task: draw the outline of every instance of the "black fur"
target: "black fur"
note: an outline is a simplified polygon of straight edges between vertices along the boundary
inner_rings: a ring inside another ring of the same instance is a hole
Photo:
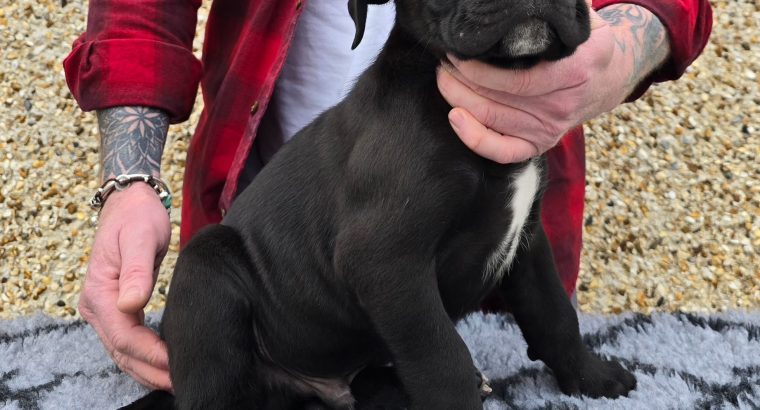
[[[635,386],[635,378],[616,363],[600,361],[581,344],[576,315],[560,284],[546,237],[539,221],[539,194],[534,201],[515,261],[503,277],[484,274],[487,260],[502,240],[513,216],[507,204],[515,175],[530,163],[499,165],[472,153],[455,135],[446,119],[450,108],[437,91],[435,69],[446,52],[509,66],[522,66],[568,54],[588,36],[588,14],[583,0],[397,0],[398,22],[378,60],[363,75],[345,100],[306,127],[274,157],[236,201],[221,225],[206,227],[191,240],[178,259],[162,324],[162,335],[168,344],[171,372],[178,409],[365,409],[394,408],[470,410],[482,408],[475,366],[452,322],[475,309],[490,290],[498,286],[528,341],[530,358],[543,360],[553,371],[563,392],[612,397],[624,395]],[[545,54],[519,58],[493,52],[493,47],[519,19],[538,18],[549,21],[557,36]],[[351,0],[349,7],[357,21],[357,39],[361,40],[367,1]],[[451,33],[466,30],[466,41],[452,40]],[[493,14],[509,10],[503,22]],[[478,18],[486,29],[476,36]],[[544,169],[541,159],[532,163]]]

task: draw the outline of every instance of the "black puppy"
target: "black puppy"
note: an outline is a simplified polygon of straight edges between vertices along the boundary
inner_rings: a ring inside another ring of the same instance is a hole
[[[181,252],[171,284],[161,330],[168,346],[177,409],[347,409],[369,407],[355,401],[350,385],[358,372],[392,363],[410,409],[482,409],[476,368],[452,322],[477,309],[482,299],[495,287],[501,291],[527,340],[529,358],[547,363],[564,393],[614,397],[627,394],[636,384],[634,377],[615,362],[601,361],[582,344],[576,315],[557,277],[550,248],[539,220],[540,198],[545,171],[542,159],[501,166],[471,152],[452,131],[447,120],[448,106],[436,87],[436,68],[447,53],[507,67],[523,67],[567,56],[589,36],[589,15],[585,0],[396,0],[397,24],[376,63],[365,72],[345,100],[316,119],[280,151],[236,201],[223,222],[200,231]],[[362,37],[369,0],[350,0],[349,8],[357,27],[356,46]],[[170,397],[156,394],[143,403],[148,408]]]

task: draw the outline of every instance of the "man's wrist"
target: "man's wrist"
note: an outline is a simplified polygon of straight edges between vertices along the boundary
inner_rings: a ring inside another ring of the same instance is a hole
[[[101,182],[125,174],[145,174],[160,177],[160,164],[169,125],[168,115],[159,109],[147,107],[115,107],[103,110],[97,112],[101,140]]]
[[[100,211],[110,195],[121,191],[125,191],[135,184],[146,185],[157,195],[165,209],[170,213],[172,196],[167,184],[158,178],[147,174],[123,174],[114,178],[110,178],[99,188],[90,202],[90,206],[94,209]]]
[[[626,80],[626,87],[629,94],[635,90],[638,86],[665,63],[670,55],[670,44],[667,31],[659,18],[646,8],[638,5],[626,3],[620,3],[604,7],[596,12],[602,17],[612,29],[616,44],[616,52],[620,53],[630,70]]]

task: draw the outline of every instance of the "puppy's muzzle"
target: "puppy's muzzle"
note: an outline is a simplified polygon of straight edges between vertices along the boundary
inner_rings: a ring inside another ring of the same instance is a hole
[[[494,54],[502,52],[505,56],[514,57],[522,57],[540,54],[548,49],[556,37],[556,35],[547,22],[534,18],[530,18],[525,21],[520,23],[505,34],[504,38],[495,45]]]
[[[589,12],[584,0],[525,0],[519,3],[501,0],[502,8],[497,7],[492,3],[485,9],[484,3],[476,2],[468,9],[461,10],[458,14],[452,17],[443,31],[443,39],[452,52],[460,58],[481,60],[505,66],[513,66],[528,65],[539,60],[553,60],[569,55],[590,36]]]

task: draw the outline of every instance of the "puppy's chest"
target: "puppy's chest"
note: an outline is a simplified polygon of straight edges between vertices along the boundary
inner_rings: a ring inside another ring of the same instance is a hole
[[[539,198],[543,170],[538,159],[529,162],[526,166],[507,178],[506,189],[500,191],[500,195],[492,198],[493,206],[497,207],[495,220],[491,230],[491,240],[484,269],[484,277],[498,280],[510,268],[521,246],[527,238],[526,226],[529,220],[535,201]],[[499,211],[498,207],[503,207]]]

